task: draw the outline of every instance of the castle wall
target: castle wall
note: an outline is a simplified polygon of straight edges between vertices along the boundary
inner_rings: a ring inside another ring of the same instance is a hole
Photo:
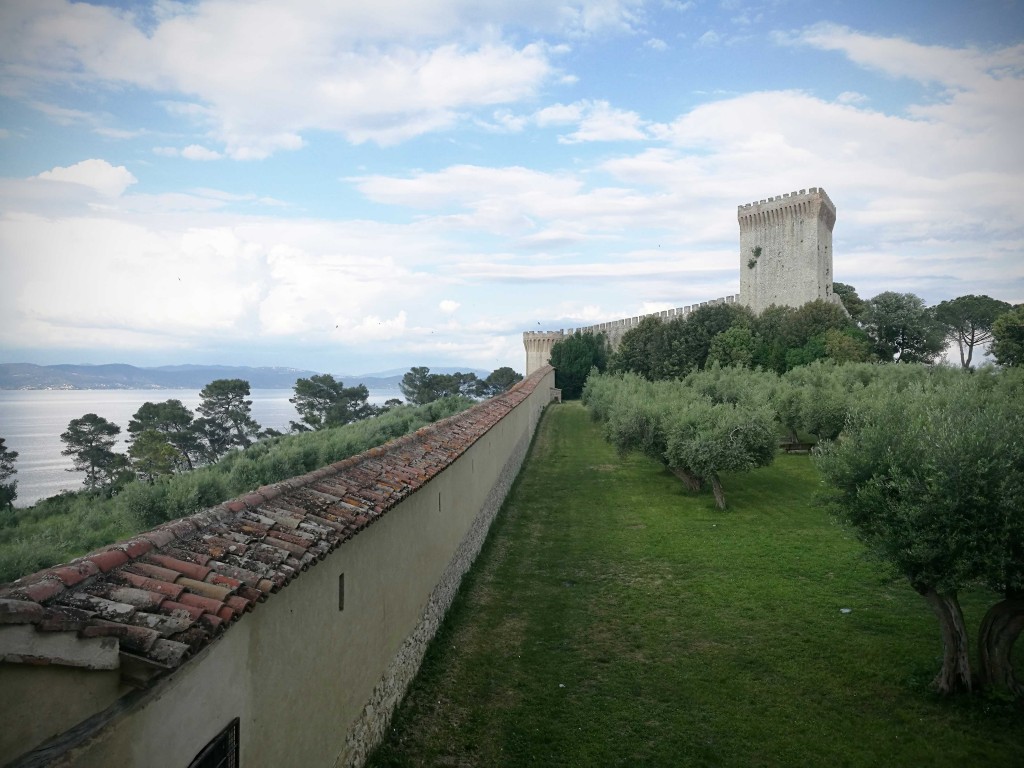
[[[649,315],[622,319],[569,330],[534,332],[524,332],[523,337],[527,354],[526,367],[527,375],[549,362],[551,349],[556,342],[577,331],[604,333],[612,349],[617,347],[623,335],[646,317],[655,316],[667,321],[688,314],[702,306],[724,303],[740,303],[759,313],[771,305],[799,307],[808,302],[820,299],[841,304],[832,287],[832,233],[836,218],[835,206],[822,188],[813,187],[808,190],[802,190],[739,206],[737,216],[740,229],[740,294]]]
[[[679,317],[685,317],[699,308],[713,305],[739,303],[739,295],[731,295],[709,301],[649,314],[605,322],[593,325],[554,331],[532,332],[524,332],[523,339],[527,354],[526,371],[527,376],[550,362],[551,350],[555,343],[577,332],[584,333],[603,333],[612,349],[616,349],[624,334],[648,317],[655,317],[667,322]]]
[[[20,684],[18,700],[0,701],[0,717],[5,722],[18,710],[23,721],[53,729],[53,715],[70,700],[82,704],[62,717],[64,733],[23,760],[20,765],[181,767],[189,764],[206,744],[236,717],[240,718],[240,764],[248,766],[359,766],[383,735],[392,712],[417,671],[425,651],[476,554],[523,461],[553,385],[553,370],[547,367],[514,389],[508,411],[485,404],[422,431],[431,446],[453,446],[471,429],[473,442],[435,472],[410,464],[405,454],[383,447],[358,457],[350,472],[319,470],[312,488],[347,486],[353,496],[374,492],[362,473],[367,465],[403,473],[433,472],[412,494],[381,510],[374,522],[302,572],[280,595],[273,595],[200,652],[146,690],[132,692],[120,683],[118,670],[65,669],[34,675],[41,668],[17,664],[0,664],[0,680],[5,669],[23,683],[35,678],[37,685]],[[6,762],[27,746],[6,744],[0,762]],[[287,484],[298,490],[310,486],[300,477]],[[94,720],[69,727],[91,713]]]

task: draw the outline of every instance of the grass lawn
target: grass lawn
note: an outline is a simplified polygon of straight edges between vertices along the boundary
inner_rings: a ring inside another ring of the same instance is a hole
[[[940,640],[936,623],[922,598],[876,563],[863,559],[859,543],[813,502],[818,479],[807,455],[780,455],[769,469],[722,477],[730,509],[717,512],[711,494],[691,495],[663,467],[640,456],[619,459],[578,403],[549,408],[526,465],[393,723],[390,739],[371,757],[370,766],[1024,766],[1024,709],[996,698],[942,700],[927,687],[939,666]],[[968,626],[975,631],[989,595],[964,595]]]

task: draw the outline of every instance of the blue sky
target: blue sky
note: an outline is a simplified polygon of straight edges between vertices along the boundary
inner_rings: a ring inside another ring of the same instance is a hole
[[[794,190],[823,186],[837,206],[834,274],[867,298],[885,290],[914,292],[930,303],[977,292],[1015,303],[1024,299],[1024,7],[1019,0],[861,2],[618,0],[410,0],[271,2],[68,3],[61,0],[3,0],[0,14],[0,361],[161,364],[204,363],[292,366],[340,374],[417,366],[524,367],[521,331],[571,327],[705,301],[739,291],[737,205]]]

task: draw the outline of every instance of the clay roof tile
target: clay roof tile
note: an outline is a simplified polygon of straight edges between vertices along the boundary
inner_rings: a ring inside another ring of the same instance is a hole
[[[29,600],[23,600],[0,598],[0,624],[37,624],[43,619],[46,609],[37,603]]]
[[[207,566],[202,566],[197,564],[184,561],[170,556],[157,553],[149,553],[145,559],[159,566],[176,571],[183,575],[199,580],[204,579],[209,573],[211,569]]]
[[[66,587],[71,587],[90,577],[101,573],[100,569],[95,563],[90,560],[79,560],[71,563],[65,566],[58,567],[51,569],[51,573],[59,578]]]
[[[115,548],[108,548],[110,549],[101,550],[86,556],[87,560],[93,563],[104,573],[105,573],[129,561],[130,557],[122,550]]]
[[[204,608],[193,605],[187,605],[180,602],[169,600],[165,600],[160,606],[158,610],[162,613],[170,615],[177,615],[181,612],[189,616],[194,620],[198,620],[205,612]]]
[[[206,597],[222,602],[233,592],[230,588],[188,578],[183,576],[176,583],[185,587],[188,592]],[[183,601],[180,596],[178,601]]]

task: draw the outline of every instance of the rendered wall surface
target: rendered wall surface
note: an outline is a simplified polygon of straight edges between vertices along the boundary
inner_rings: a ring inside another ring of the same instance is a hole
[[[533,392],[427,484],[389,510],[379,521],[342,545],[252,614],[247,615],[200,654],[148,690],[130,695],[102,715],[109,721],[72,749],[59,748],[21,765],[184,767],[235,717],[240,717],[241,766],[359,766],[385,730],[392,711],[418,669],[423,654],[486,535],[489,526],[519,469],[554,382],[550,368]],[[81,694],[79,677],[85,676],[106,702],[117,679],[116,672],[65,670],[46,682],[61,689],[47,691],[46,699],[72,699]],[[344,574],[344,604],[339,610],[339,581]],[[18,670],[19,679],[30,680],[33,669]],[[46,717],[38,709],[30,717]]]

